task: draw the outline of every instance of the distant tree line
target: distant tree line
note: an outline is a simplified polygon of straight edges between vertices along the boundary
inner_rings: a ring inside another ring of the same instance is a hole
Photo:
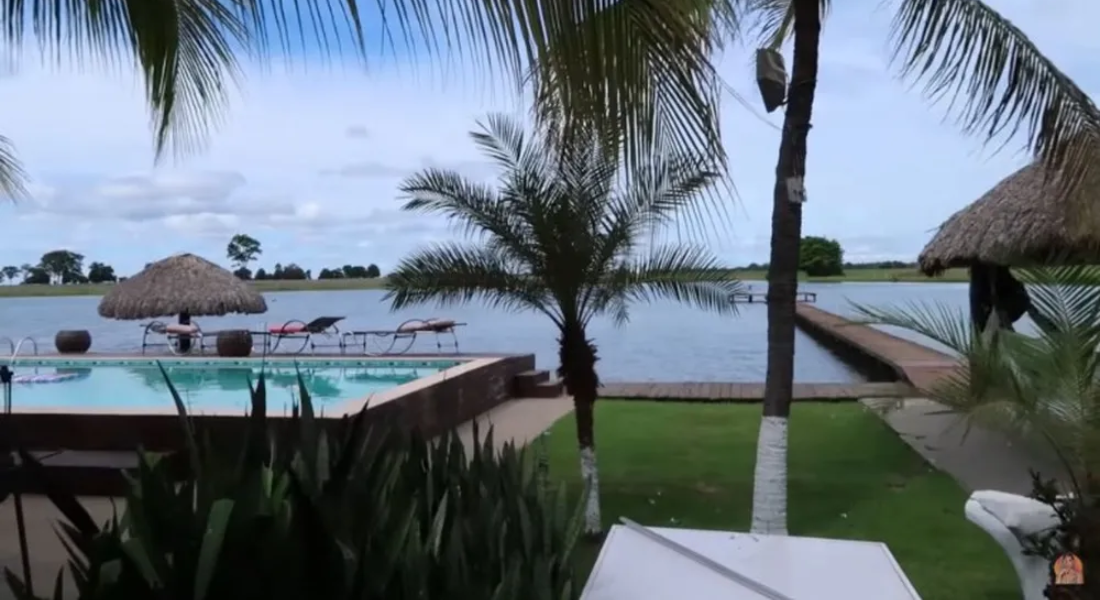
[[[227,243],[226,256],[235,267],[234,274],[239,278],[245,280],[306,280],[313,279],[312,271],[293,263],[285,265],[277,264],[270,272],[261,267],[253,273],[248,266],[257,260],[262,253],[262,245],[258,240],[246,234],[237,234]],[[367,279],[381,277],[380,268],[374,264],[365,265],[346,265],[336,268],[322,268],[317,275],[317,279]]]
[[[118,280],[113,267],[102,262],[94,261],[88,265],[86,274],[84,266],[84,255],[68,250],[53,250],[42,255],[37,264],[11,265],[0,268],[0,275],[3,281],[28,285],[73,284],[114,282]]]
[[[117,276],[113,267],[103,262],[93,261],[85,267],[85,255],[70,250],[60,249],[46,252],[36,264],[12,265],[0,267],[0,283],[34,285],[104,283],[126,279]],[[294,263],[276,264],[271,271],[259,267],[254,273],[247,267],[263,253],[260,242],[245,234],[234,235],[227,247],[227,256],[236,268],[234,274],[243,280],[309,280],[314,278],[313,273]],[[376,264],[360,265],[347,264],[340,267],[320,269],[315,279],[368,279],[381,277],[380,268]]]
[[[854,270],[918,269],[918,263],[893,260],[886,261],[852,262],[843,260],[843,248],[836,239],[813,236],[802,237],[800,252],[800,270],[811,276],[838,276],[843,275],[845,271]],[[768,263],[754,263],[741,267],[735,270],[761,271],[770,269]]]

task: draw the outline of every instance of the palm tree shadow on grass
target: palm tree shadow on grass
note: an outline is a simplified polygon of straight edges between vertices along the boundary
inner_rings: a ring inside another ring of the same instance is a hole
[[[588,489],[585,529],[590,536],[601,532],[592,408],[598,395],[597,348],[586,332],[593,317],[609,316],[618,324],[627,322],[631,302],[668,299],[724,314],[735,313],[732,296],[741,286],[708,250],[699,246],[659,241],[678,216],[697,209],[719,177],[707,158],[678,154],[654,154],[645,166],[626,172],[617,154],[601,145],[595,136],[570,136],[567,145],[549,129],[529,133],[507,117],[491,116],[471,135],[476,146],[500,170],[496,187],[469,180],[454,171],[431,168],[409,177],[400,187],[408,199],[404,210],[444,216],[468,236],[467,242],[433,244],[405,258],[387,278],[388,297],[394,310],[431,302],[444,306],[479,301],[497,309],[540,312],[554,323],[559,335],[560,376],[574,401],[583,478]]]

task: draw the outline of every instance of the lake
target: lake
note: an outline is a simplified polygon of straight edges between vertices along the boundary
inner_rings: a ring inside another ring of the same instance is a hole
[[[629,323],[618,328],[608,319],[594,322],[588,331],[598,347],[600,376],[605,381],[763,381],[765,372],[766,306],[742,304],[738,316],[722,317],[673,304],[634,305]],[[445,309],[421,308],[391,313],[378,290],[319,292],[274,292],[265,294],[270,311],[263,315],[241,315],[194,319],[207,331],[229,328],[257,329],[295,319],[307,321],[322,315],[345,315],[341,329],[389,329],[410,318],[445,317],[469,324],[458,332],[462,351],[535,353],[540,368],[552,369],[558,366],[556,332],[549,320],[535,313],[506,313],[475,305]],[[140,348],[142,329],[139,323],[101,319],[96,312],[100,297],[46,297],[38,298],[0,298],[0,335],[18,340],[26,335],[35,338],[44,352],[53,352],[53,336],[60,329],[88,329],[93,337],[93,352],[134,351]],[[967,306],[967,284],[937,283],[826,283],[801,285],[801,289],[818,293],[818,307],[841,314],[852,314],[851,301],[878,306],[903,304],[909,302],[942,302],[962,310]],[[799,331],[796,342],[795,380],[805,382],[858,382],[861,377]],[[426,335],[412,351],[432,352],[435,348],[435,341]],[[752,292],[766,291],[765,282],[750,282]],[[910,340],[919,337],[903,332]]]

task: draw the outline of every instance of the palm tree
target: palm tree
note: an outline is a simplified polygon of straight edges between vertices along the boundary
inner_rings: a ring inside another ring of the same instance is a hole
[[[992,327],[980,332],[966,311],[940,305],[911,304],[899,307],[855,306],[868,322],[897,326],[923,335],[957,352],[965,366],[928,392],[931,398],[966,419],[1007,426],[1014,432],[1045,443],[1060,460],[1073,493],[1068,505],[1048,495],[1043,500],[1059,505],[1065,520],[1061,533],[1080,539],[1080,554],[1087,565],[1100,559],[1100,364],[1100,268],[1074,266],[1025,270],[1018,274],[1029,287],[1034,321],[1044,324],[1030,334]],[[1100,592],[1099,584],[1092,591],[1091,597]],[[1097,577],[1089,575],[1085,581],[1094,581]]]
[[[1053,171],[1065,173],[1064,192],[1075,192],[1100,149],[1100,113],[1086,94],[1039,52],[1021,31],[981,0],[899,0],[892,34],[896,61],[903,74],[926,81],[928,94],[934,99],[958,94],[952,104],[964,132],[978,134],[986,143],[1005,133],[1014,134],[1023,126],[1027,147]],[[754,14],[767,42],[757,59],[774,62],[785,40],[793,37],[793,58],[774,186],[768,300],[768,339],[766,389],[758,445],[753,502],[752,530],[761,533],[786,533],[786,485],[787,429],[793,386],[795,310],[808,134],[810,129],[817,78],[821,23],[830,3],[826,0],[747,0],[744,6]],[[772,69],[773,82],[760,85],[768,109],[775,109],[775,99],[766,86],[785,83],[782,69]],[[1096,219],[1081,219],[1082,226],[1095,226]],[[1088,206],[1081,206],[1082,214],[1089,214]]]
[[[531,136],[511,119],[493,115],[471,134],[475,145],[501,170],[497,188],[470,181],[455,171],[428,169],[409,178],[400,187],[409,199],[403,209],[445,216],[472,237],[467,243],[442,243],[420,250],[402,261],[386,279],[393,310],[434,301],[444,305],[480,300],[495,308],[536,311],[550,319],[559,331],[560,376],[574,401],[582,475],[587,491],[585,531],[592,536],[601,532],[593,407],[598,395],[597,350],[586,330],[592,319],[606,314],[619,323],[627,322],[630,302],[670,299],[725,314],[734,312],[731,295],[740,288],[707,250],[696,246],[658,242],[664,229],[678,216],[697,207],[716,178],[709,161],[689,155],[656,154],[625,178],[618,151],[610,151],[593,136],[569,135],[568,142],[544,129]]]

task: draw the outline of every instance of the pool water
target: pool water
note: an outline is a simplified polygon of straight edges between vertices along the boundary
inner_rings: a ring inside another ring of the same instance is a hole
[[[174,404],[163,375],[154,360],[84,360],[18,359],[13,365],[12,404],[18,411],[30,408],[172,409]],[[333,409],[349,400],[362,399],[458,365],[457,361],[315,360],[298,362],[268,360],[263,366],[269,415],[288,414],[299,398],[298,373],[319,413],[327,406]],[[198,415],[206,411],[245,413],[250,404],[249,382],[256,383],[261,371],[260,360],[206,361],[161,360],[161,364],[189,410]]]

